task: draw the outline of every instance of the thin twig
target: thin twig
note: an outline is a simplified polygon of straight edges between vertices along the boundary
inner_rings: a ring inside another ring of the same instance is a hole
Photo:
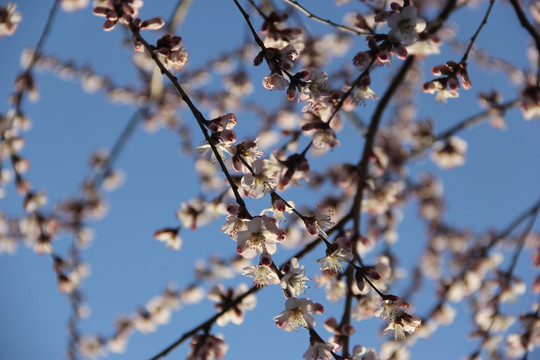
[[[36,46],[32,54],[32,56],[28,65],[22,76],[25,77],[31,76],[33,69],[37,62],[40,57],[41,50],[44,45],[52,27],[53,21],[57,12],[58,6],[61,0],[55,0],[55,1],[50,11],[48,16],[47,21]],[[22,102],[25,91],[24,87],[14,94],[16,114],[18,115],[22,113],[21,110]],[[8,130],[12,126],[15,116],[13,116],[8,127]]]
[[[537,216],[537,213],[540,212],[540,199],[538,199],[533,206],[529,208],[519,215],[502,230],[491,239],[489,243],[482,247],[481,251],[477,252],[479,256],[485,256],[493,246],[495,246],[498,242],[507,237],[524,221],[532,216]],[[423,319],[423,323],[434,315],[438,309],[440,309],[448,300],[447,295],[451,287],[447,285],[441,290],[440,299],[433,307]],[[453,277],[454,280],[463,279],[469,269],[468,266],[463,266],[463,268],[458,275]],[[476,259],[475,255],[474,259]]]
[[[254,38],[254,39],[257,44],[263,51],[267,49],[266,48],[262,40],[257,33],[249,19],[249,15],[238,2],[237,0],[233,0],[236,5],[242,14],[246,21]]]
[[[177,79],[162,63],[154,51],[153,47],[140,35],[139,29],[132,24],[130,24],[130,30],[132,31],[133,35],[145,48],[148,53],[164,75],[169,79],[173,86],[180,95],[182,99],[188,106],[196,120],[207,142],[210,146],[212,151],[216,157],[222,171],[226,177],[233,192],[237,203],[246,214],[249,214],[244,201],[238,191],[238,187],[237,185],[231,176],[225,164],[214,143],[211,139],[205,126],[207,120],[204,117],[181,86],[180,85]]]
[[[283,0],[287,3],[297,8],[309,18],[313,19],[319,22],[330,25],[336,28],[345,32],[352,33],[358,35],[371,35],[371,32],[362,32],[347,26],[339,24],[327,19],[324,19],[314,14],[308,10],[295,0]]]
[[[473,36],[471,37],[470,42],[461,60],[463,62],[467,60],[468,56],[469,53],[473,45],[483,26],[487,24],[487,20],[493,6],[495,0],[491,0],[489,6],[483,19],[481,23]]]
[[[110,172],[114,163],[122,151],[125,147],[129,139],[133,133],[141,119],[145,117],[147,113],[148,109],[146,108],[142,108],[135,112],[132,116],[113,145],[108,157],[105,163],[104,169],[97,174],[94,179],[97,187],[99,187],[105,178]]]
[[[368,130],[361,159],[357,166],[359,176],[358,178],[356,194],[350,211],[353,217],[354,227],[354,234],[353,239],[355,244],[357,239],[360,234],[360,229],[361,205],[363,196],[363,192],[366,184],[368,173],[369,158],[372,154],[372,149],[375,137],[384,111],[387,105],[408,71],[413,65],[415,58],[414,56],[409,56],[401,67],[399,72],[395,77],[378,104],[376,109],[372,117]],[[353,249],[357,248],[353,245]]]
[[[538,211],[536,211],[530,216],[528,225],[521,235],[517,246],[514,252],[508,268],[504,273],[504,281],[508,284],[510,284],[515,267],[525,244],[527,237],[530,233],[538,215]],[[501,285],[497,292],[489,302],[494,302],[494,310],[491,315],[491,320],[489,326],[485,331],[481,331],[482,339],[478,347],[469,358],[472,359],[478,356],[486,345],[495,322],[500,314],[501,296],[505,290],[505,287]]]
[[[537,30],[529,21],[521,6],[517,0],[510,0],[511,5],[512,5],[521,24],[523,28],[525,28],[533,38],[538,54],[540,54],[540,35]],[[537,86],[540,86],[540,56],[538,56],[537,65]]]
[[[489,118],[491,114],[491,108],[485,111],[477,114],[465,119],[431,139],[420,147],[416,149],[412,150],[408,157],[410,159],[414,158],[420,155],[427,149],[432,146],[436,142],[448,139],[451,136],[465,129],[471,128],[473,126],[477,125],[483,121]],[[519,106],[520,101],[516,99],[507,102],[494,108],[502,112],[506,111],[511,108]]]

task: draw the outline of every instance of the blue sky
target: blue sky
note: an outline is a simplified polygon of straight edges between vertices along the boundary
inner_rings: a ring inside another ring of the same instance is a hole
[[[93,271],[81,287],[92,314],[79,325],[83,334],[111,334],[116,316],[129,315],[172,282],[181,287],[191,282],[194,261],[214,253],[226,256],[235,254],[236,244],[219,231],[224,217],[194,232],[182,229],[183,247],[180,252],[173,252],[152,239],[153,232],[161,227],[177,225],[174,213],[182,203],[200,194],[192,158],[180,155],[178,137],[165,130],[150,135],[138,127],[116,164],[126,173],[126,182],[119,190],[106,194],[111,210],[105,219],[88,223],[97,235],[93,245],[81,254]],[[466,165],[449,171],[438,169],[427,156],[410,166],[410,173],[415,176],[422,171],[431,171],[441,178],[447,197],[446,222],[477,232],[501,229],[540,197],[539,176],[540,122],[526,122],[518,109],[507,112],[507,130],[494,129],[485,123],[459,134],[469,143]],[[81,179],[92,174],[87,158],[97,148],[111,146],[135,111],[133,107],[111,103],[103,93],[85,94],[77,80],[66,81],[49,72],[37,71],[36,78],[41,95],[37,103],[24,102],[24,109],[33,122],[33,129],[25,134],[26,144],[22,154],[32,162],[28,174],[36,189],[47,189],[49,209],[60,200],[77,195]],[[14,256],[0,255],[0,358],[8,360],[63,359],[67,342],[66,324],[69,316],[69,304],[65,295],[58,292],[50,257],[37,255],[22,245]],[[140,81],[131,63],[131,50],[119,46],[124,31],[118,29],[108,34],[101,30],[102,19],[92,15],[90,7],[74,14],[58,13],[43,52],[91,66],[97,73],[110,76],[116,84],[139,86]],[[308,346],[308,332],[286,333],[275,326],[272,319],[284,309],[284,298],[278,287],[271,286],[259,292],[257,308],[248,314],[242,326],[213,327],[230,343],[228,359],[300,359]],[[233,1],[195,1],[179,34],[190,54],[188,69],[239,45],[246,36],[245,24]],[[17,5],[24,18],[14,36],[0,38],[0,113],[6,113],[15,75],[20,69],[19,60],[22,49],[35,45],[44,26],[52,1],[19,0]],[[434,102],[433,95],[419,94],[418,118],[433,118],[437,130],[441,131],[478,112],[477,93],[496,88],[509,100],[519,96],[515,88],[510,86],[504,74],[471,66],[473,88],[445,106]],[[524,55],[528,40],[508,6],[497,2],[489,22],[478,38],[477,45],[523,69],[531,69]],[[136,334],[131,337],[126,354],[109,354],[110,359],[147,359],[175,340],[182,333],[215,313],[211,303],[206,300],[195,306],[188,306],[173,315],[170,322],[149,335]],[[415,359],[456,359],[474,349],[477,343],[466,339],[471,323],[464,304],[457,307],[465,312],[450,327],[443,328],[430,339],[419,341],[412,350]],[[427,239],[426,230],[416,216],[416,204],[403,208],[404,219],[398,228],[400,239],[393,251],[403,255],[399,266],[410,271]],[[362,151],[355,132],[349,123],[339,135],[342,145],[313,163],[315,169],[348,159],[357,162]],[[462,10],[450,19],[459,31],[458,39],[466,40],[471,37],[488,4],[484,1],[475,9]],[[352,343],[377,348],[382,339],[382,321],[375,319],[359,323]],[[259,79],[267,75],[267,68],[248,68],[256,89],[252,97],[272,108],[281,104],[283,93],[270,93],[261,87]],[[340,22],[345,12],[355,9],[356,2],[336,9],[329,1],[306,2],[312,10]],[[324,315],[317,315],[319,333],[328,338],[330,334],[320,326],[328,315],[341,316],[340,306],[328,303],[312,281],[306,296],[329,305]],[[0,210],[9,214],[22,215],[21,198],[9,184],[6,198],[0,200]],[[428,287],[413,299],[416,315],[423,315],[434,302],[433,285]],[[174,1],[147,1],[141,15],[148,18],[168,13]],[[517,272],[529,286],[534,278],[529,250],[521,254]],[[256,116],[247,113],[239,119],[239,136],[254,137]],[[462,56],[444,47],[442,55],[430,57],[423,65],[424,69]],[[389,82],[388,68],[375,73],[372,88],[381,95]],[[312,205],[313,194],[296,188],[286,194],[298,204]],[[363,39],[357,39],[347,55],[336,61],[335,69],[350,61],[356,52],[367,48]],[[538,297],[528,291],[518,303],[510,306],[516,312],[534,303]],[[318,268],[314,260],[324,252],[322,248],[302,261],[311,275]],[[71,239],[62,236],[54,245],[61,254],[68,250]],[[185,343],[166,358],[183,358],[188,351]],[[193,145],[202,144],[203,138],[193,123]],[[361,112],[365,120],[372,114],[375,104],[368,104]],[[328,30],[302,17],[314,32]],[[208,88],[221,87],[219,75],[214,75]],[[252,281],[241,277],[224,282],[228,285]],[[279,254],[278,263],[294,253]],[[257,212],[262,205],[250,202]],[[505,31],[501,31],[499,24],[505,24]]]

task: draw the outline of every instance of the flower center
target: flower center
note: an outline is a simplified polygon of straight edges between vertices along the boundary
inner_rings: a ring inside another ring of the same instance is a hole
[[[253,233],[249,241],[250,243],[250,247],[256,249],[261,248],[263,245],[266,239],[261,233],[257,232],[255,233]]]

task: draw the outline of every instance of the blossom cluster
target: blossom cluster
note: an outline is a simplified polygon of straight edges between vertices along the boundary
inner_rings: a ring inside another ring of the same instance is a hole
[[[91,67],[45,53],[41,47],[25,51],[21,59],[23,71],[16,75],[8,113],[0,115],[0,197],[4,196],[12,179],[21,198],[23,215],[0,212],[0,253],[14,254],[20,242],[39,255],[52,259],[54,276],[59,291],[65,295],[73,311],[69,326],[70,356],[96,358],[126,351],[128,340],[136,332],[147,334],[170,322],[173,310],[209,299],[216,311],[156,357],[160,357],[188,340],[187,359],[224,359],[231,344],[213,326],[241,325],[261,301],[255,294],[274,291],[283,296],[283,307],[265,318],[282,330],[303,336],[305,359],[381,360],[410,358],[409,345],[433,334],[441,326],[450,325],[458,315],[452,304],[466,300],[471,306],[472,338],[479,338],[479,349],[470,359],[482,353],[500,359],[503,343],[508,357],[527,357],[540,343],[539,307],[511,312],[502,305],[540,291],[540,275],[530,286],[516,264],[525,252],[536,269],[540,264],[540,238],[532,228],[540,207],[538,202],[502,232],[487,231],[478,235],[452,224],[445,211],[448,205],[440,178],[432,173],[418,173],[414,161],[425,156],[444,170],[463,165],[473,147],[460,132],[488,118],[496,128],[512,127],[504,118],[512,108],[520,108],[526,121],[540,116],[540,77],[505,67],[518,81],[517,99],[504,103],[501,89],[478,93],[485,111],[441,131],[442,119],[422,117],[416,94],[420,91],[436,94],[435,101],[444,103],[472,85],[469,73],[480,63],[481,52],[472,49],[483,20],[460,61],[447,61],[430,69],[434,79],[425,82],[423,68],[425,56],[439,54],[451,40],[453,29],[445,23],[455,9],[449,2],[435,18],[431,16],[437,4],[361,2],[366,11],[346,15],[344,26],[314,15],[299,2],[290,1],[287,13],[297,9],[336,31],[325,35],[293,25],[302,21],[279,10],[272,2],[250,2],[251,10],[262,18],[259,33],[240,3],[234,0],[251,32],[248,41],[200,64],[186,67],[189,55],[183,44],[194,35],[186,32],[179,36],[159,31],[166,25],[161,16],[142,20],[142,0],[94,0],[92,13],[105,18],[103,30],[123,29],[133,47],[133,63],[143,85],[115,85],[113,77],[97,73]],[[193,159],[193,170],[181,177],[199,177],[200,192],[187,198],[181,186],[175,225],[155,229],[150,247],[177,250],[169,256],[192,256],[185,250],[214,251],[214,240],[231,248],[231,257],[212,255],[208,260],[194,259],[194,278],[181,291],[171,286],[129,315],[117,318],[112,336],[81,334],[77,323],[88,315],[82,284],[90,272],[82,252],[96,237],[88,222],[107,216],[106,193],[124,183],[124,173],[112,165],[137,123],[150,132],[163,128],[178,138],[182,152]],[[97,150],[89,158],[93,175],[83,179],[79,194],[55,202],[56,194],[35,187],[29,178],[30,161],[26,157],[24,132],[31,129],[23,99],[38,100],[41,77],[34,74],[36,69],[79,81],[86,92],[100,92],[114,102],[139,108],[111,151]],[[395,244],[399,241],[411,244],[422,243],[399,226],[411,213],[409,203],[417,207],[418,214],[426,241],[410,271],[403,270],[399,261],[404,254]],[[355,344],[363,319],[379,317],[386,323],[382,335],[391,333],[377,351]],[[436,306],[421,319],[413,313],[404,297],[412,298],[426,281],[435,289]],[[14,4],[0,7],[0,36],[13,35],[22,18]],[[252,80],[253,68],[264,63],[269,67],[262,81],[266,96],[285,95],[282,105],[257,99]],[[63,0],[57,3],[66,13],[86,7],[90,0]],[[179,2],[169,28],[176,28],[191,2]],[[535,40],[539,34],[516,9],[521,24]],[[390,294],[405,283],[411,291],[402,297]],[[222,230],[220,236],[205,236],[203,226]],[[156,30],[154,41],[147,41],[145,30]],[[343,66],[330,66],[333,57],[343,58]],[[69,248],[60,243],[68,234],[73,240]],[[386,87],[380,79],[394,70]],[[331,312],[343,304],[340,316]],[[490,1],[486,19],[495,3]],[[516,229],[528,219],[528,227]],[[538,54],[531,54],[536,67]],[[540,13],[535,3],[533,17]]]

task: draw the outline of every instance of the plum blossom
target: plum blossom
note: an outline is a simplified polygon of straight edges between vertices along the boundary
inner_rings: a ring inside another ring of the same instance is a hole
[[[83,9],[89,4],[89,0],[61,0],[61,6],[64,11],[69,12],[77,11]]]
[[[283,330],[288,332],[297,331],[300,326],[306,329],[312,328],[316,323],[315,318],[310,314],[320,314],[324,312],[324,309],[322,305],[314,302],[306,298],[299,298],[291,297],[286,300],[285,305],[285,310],[280,314],[274,318],[276,325]]]
[[[223,160],[225,157],[225,153],[228,153],[230,155],[236,155],[236,146],[229,142],[219,142],[215,144],[216,151]],[[203,144],[197,148],[197,152],[204,156],[209,152],[211,153],[210,160],[214,165],[217,161],[217,158],[210,144]]]
[[[323,229],[330,228],[336,224],[331,220],[332,213],[331,211],[325,212],[317,205],[316,214],[314,217],[304,217],[303,221],[309,234],[313,236],[319,235],[325,238],[329,237],[328,236]]]
[[[269,217],[257,216],[252,219],[247,225],[247,230],[238,232],[237,237],[237,252],[244,257],[249,259],[255,257],[257,253],[262,253],[266,251],[270,254],[274,254],[277,249],[276,242],[281,241],[285,239],[285,231],[277,228],[276,224]]]
[[[379,96],[368,86],[358,86],[360,87],[356,87],[353,93],[353,96],[351,100],[354,105],[358,105],[365,106],[366,102],[366,100],[378,100]]]
[[[368,350],[364,347],[360,345],[355,345],[353,348],[352,356],[352,360],[378,360],[378,358],[371,348],[368,353]],[[365,353],[366,355],[362,357]]]
[[[251,294],[246,296],[239,302],[235,304],[237,298],[247,292],[248,288],[246,284],[241,283],[235,290],[228,288],[226,292],[221,284],[215,285],[208,293],[208,298],[218,303],[213,306],[220,312],[225,311],[215,322],[220,326],[225,326],[230,322],[239,326],[243,321],[244,317],[246,311],[251,310],[256,307],[257,300],[255,296]]]
[[[263,86],[267,89],[274,91],[272,90],[283,90],[289,86],[289,81],[282,76],[281,74],[273,73],[263,78]]]
[[[366,70],[373,62],[371,53],[367,51],[363,52],[358,52],[353,59],[353,64],[358,70],[362,72]]]
[[[310,345],[306,352],[304,353],[303,358],[307,360],[317,360],[319,359],[324,360],[328,360],[333,358],[332,352],[337,348],[336,344],[317,341],[313,341]]]
[[[267,193],[272,192],[276,188],[278,180],[277,179],[277,172],[270,173],[265,167],[264,159],[257,159],[252,164],[253,173],[248,173],[244,175],[241,181],[241,185],[244,191],[244,195],[257,199],[263,197]]]
[[[261,159],[264,155],[264,151],[259,149],[258,143],[261,138],[257,138],[253,141],[249,140],[236,145],[236,154],[232,157],[233,164],[233,168],[238,172],[249,173],[249,168],[245,166],[244,162],[251,166],[256,160]],[[268,165],[268,161],[266,161],[266,165]]]
[[[507,336],[506,341],[506,353],[507,357],[512,358],[517,358],[522,357],[527,351],[531,352],[534,348],[533,344],[528,344],[528,339],[524,336],[517,333],[512,333]]]
[[[221,231],[230,235],[234,239],[236,239],[237,234],[239,231],[243,231],[247,230],[247,223],[249,223],[249,219],[239,218],[238,216],[240,213],[240,207],[237,205],[232,205],[232,204],[227,207],[227,211],[229,214],[226,219],[226,223],[221,227]]]
[[[183,70],[183,66],[184,67],[188,60],[188,53],[183,47],[182,41],[181,37],[168,34],[164,34],[157,42],[156,51],[159,56],[165,67],[175,73]]]
[[[422,32],[426,28],[426,24],[425,20],[417,17],[417,9],[413,6],[410,5],[405,7],[398,13],[394,13],[388,18],[387,23],[391,29],[387,36],[390,42],[397,43],[401,43],[404,45],[411,45],[418,39],[418,33]]]
[[[214,202],[207,202],[199,197],[186,202],[182,202],[181,209],[176,212],[177,218],[182,222],[182,226],[194,230],[198,227],[203,225],[225,213],[225,207],[222,203],[213,201]]]
[[[321,263],[321,270],[328,270],[335,273],[341,271],[343,268],[342,262],[347,263],[353,259],[352,250],[352,245],[348,239],[340,237],[327,249],[327,256],[322,258],[317,259],[317,263]]]
[[[340,146],[340,141],[338,140],[335,132],[332,128],[328,127],[329,128],[319,130],[314,132],[312,136],[313,146],[317,149],[321,151],[325,152],[332,149],[336,146]]]
[[[279,50],[279,54],[277,58],[279,62],[280,68],[283,70],[289,70],[293,68],[294,64],[294,62],[298,56],[299,55],[297,50],[295,49],[293,45],[290,44]],[[267,53],[268,51],[270,49],[267,49]]]
[[[232,130],[238,123],[237,119],[235,114],[231,113],[226,114],[221,116],[215,119],[207,121],[207,125],[212,133],[217,133],[221,132],[225,130]]]
[[[102,357],[106,355],[105,342],[100,336],[94,335],[93,336],[81,337],[79,338],[78,343],[79,350],[82,356],[93,359],[97,359],[98,357]]]
[[[388,319],[389,323],[383,332],[385,335],[389,330],[394,330],[394,338],[397,340],[401,340],[405,338],[405,332],[411,334],[419,329],[421,324],[421,320],[414,316],[407,314],[403,309],[409,307],[409,304],[402,298],[391,295],[388,295],[384,301],[383,308],[382,306],[375,314],[383,319]]]
[[[423,91],[431,94],[436,93],[435,101],[437,102],[444,103],[446,106],[448,103],[447,98],[455,98],[459,97],[458,91],[454,90],[448,90],[440,81],[434,80],[428,82],[423,85]]]
[[[324,152],[334,148],[336,145],[340,145],[340,143],[337,139],[335,131],[330,127],[328,123],[324,122],[318,117],[309,121],[302,126],[302,130],[312,135],[312,144],[316,149]],[[325,102],[311,102],[301,111],[312,111],[318,115],[322,115],[321,110],[326,110],[317,106],[321,105],[326,108]],[[309,109],[305,108],[312,105],[318,107]]]
[[[272,284],[276,284],[280,282],[278,275],[270,265],[271,265],[273,261],[270,254],[266,253],[263,253],[260,258],[259,265],[253,266],[254,265],[248,266],[243,268],[243,275],[254,278],[253,285],[258,287],[267,285]]]
[[[112,31],[119,21],[124,24],[131,24],[133,20],[137,17],[139,8],[143,6],[143,1],[139,0],[121,0],[117,1],[111,0],[100,0],[94,2],[93,15],[104,17],[107,19],[103,25],[104,31]],[[121,14],[116,10],[120,8]]]
[[[523,116],[526,120],[530,120],[534,118],[540,118],[540,86],[534,85],[529,85],[522,91],[521,98],[521,108]]]
[[[279,283],[280,281],[278,276],[272,268],[267,265],[261,264],[257,265],[253,265],[245,267],[242,275],[254,278],[253,286],[259,287]]]
[[[216,336],[204,334],[198,334],[193,337],[190,343],[190,347],[192,352],[187,356],[186,360],[218,360],[224,358],[227,352],[229,346],[227,344],[220,335]]]
[[[452,136],[444,142],[436,142],[434,146],[433,152],[431,155],[431,159],[438,165],[442,168],[448,169],[457,166],[461,165],[465,163],[465,154],[468,146],[466,141],[460,138]]]
[[[282,74],[282,70],[288,71],[294,66],[294,62],[298,56],[298,52],[293,45],[289,44],[280,50],[274,47],[267,46],[266,49],[260,51],[254,60],[254,65],[257,66],[261,64],[265,59],[272,73]]]
[[[440,38],[436,35],[433,35],[428,38],[424,40],[417,41],[414,43],[406,47],[407,52],[409,55],[413,55],[425,57],[431,55],[436,55],[440,53],[440,49],[442,42]]]
[[[507,331],[509,327],[513,324],[516,319],[515,316],[501,314],[496,312],[491,308],[487,307],[479,310],[474,316],[474,320],[481,330],[497,332],[502,331]]]
[[[309,73],[309,78],[307,81],[306,85],[302,87],[302,92],[300,96],[300,100],[316,99],[322,96],[328,96],[330,93],[330,89],[329,85],[328,76],[326,72],[318,72],[314,70]]]
[[[404,183],[396,181],[392,182],[378,183],[372,187],[368,188],[366,198],[362,202],[362,209],[372,214],[381,215],[388,211],[391,205],[395,204],[398,200],[405,187]]]
[[[168,228],[166,229],[157,230],[154,234],[154,238],[159,241],[164,242],[166,247],[171,248],[175,250],[180,250],[182,243],[182,239],[178,234],[179,228],[172,229]]]
[[[306,285],[306,281],[310,278],[305,276],[305,270],[303,265],[300,267],[297,259],[293,257],[290,261],[290,264],[287,266],[288,270],[282,278],[281,281],[281,286],[283,290],[287,291],[293,297],[297,297],[301,294],[304,293],[304,289],[309,287]]]
[[[10,2],[9,1],[6,7],[0,7],[0,37],[13,35],[17,28],[19,22],[23,19],[20,13],[16,11],[17,5]]]
[[[23,203],[23,207],[26,212],[34,212],[38,210],[46,204],[48,199],[47,195],[44,190],[37,192],[28,192],[25,197]]]
[[[279,222],[285,221],[284,213],[293,213],[294,206],[295,206],[293,201],[288,201],[287,203],[282,199],[274,193],[271,193],[272,201],[272,205],[270,208],[264,209],[261,211],[260,215],[267,215],[272,211],[272,217],[276,219]]]

